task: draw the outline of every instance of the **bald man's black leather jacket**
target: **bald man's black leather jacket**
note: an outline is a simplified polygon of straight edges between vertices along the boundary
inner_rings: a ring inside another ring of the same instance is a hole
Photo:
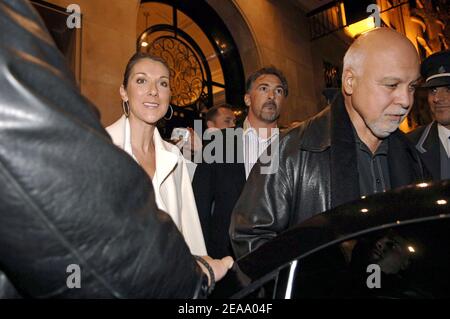
[[[194,297],[199,296],[204,278],[182,237],[168,215],[157,210],[151,182],[143,170],[128,156],[113,145],[99,121],[96,110],[79,92],[63,57],[57,50],[44,25],[29,3],[20,0],[0,0],[0,250],[0,297],[113,298],[137,298]]]
[[[274,153],[271,174],[261,174],[261,167],[269,165],[258,162],[253,168],[232,214],[230,233],[234,252],[238,258],[254,250],[280,233],[319,213],[360,198],[360,190],[356,149],[354,132],[350,118],[347,112],[342,94],[338,94],[332,103],[317,115],[305,121],[298,126],[281,134],[280,140]],[[414,147],[400,130],[396,130],[387,139],[389,147],[387,157],[391,189],[418,182],[429,180],[429,173],[424,167]],[[266,153],[263,158],[268,159]]]

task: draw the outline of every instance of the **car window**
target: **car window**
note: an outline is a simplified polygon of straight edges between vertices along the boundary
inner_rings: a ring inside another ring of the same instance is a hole
[[[299,260],[295,268],[291,290],[288,295],[292,298],[332,298],[336,297],[351,298],[431,298],[450,297],[450,224],[449,219],[441,219],[385,229],[356,237],[323,249]],[[289,272],[288,267],[280,272],[276,298],[285,298]]]

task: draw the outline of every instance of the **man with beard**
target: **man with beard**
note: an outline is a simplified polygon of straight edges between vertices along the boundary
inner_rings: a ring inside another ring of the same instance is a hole
[[[244,98],[245,103],[249,108],[248,115],[244,122],[244,137],[243,141],[244,147],[244,153],[245,175],[247,179],[249,174],[257,160],[274,138],[278,137],[278,126],[277,122],[280,115],[282,105],[288,93],[288,87],[287,82],[283,74],[277,69],[271,67],[269,68],[264,68],[251,75],[247,81],[246,86],[247,92]]]
[[[428,104],[435,120],[427,126],[419,127],[409,135],[415,144],[425,165],[432,175],[434,180],[439,180],[450,179],[450,49],[430,55],[422,64],[421,69],[422,76],[426,80],[423,87],[428,89]]]
[[[229,256],[232,252],[228,231],[231,213],[252,168],[260,155],[273,140],[278,138],[278,127],[277,122],[284,102],[288,94],[288,83],[282,72],[274,67],[265,67],[250,75],[246,83],[246,92],[244,100],[249,109],[247,117],[244,122],[243,128],[221,130],[210,134],[216,139],[209,144],[219,141],[224,145],[219,147],[221,155],[211,160],[207,159],[208,151],[206,146],[204,152],[204,159],[197,167],[193,182],[194,192],[208,253],[212,256]]]
[[[344,58],[342,80],[342,93],[336,96],[331,105],[315,116],[287,132],[280,138],[278,152],[272,156],[275,166],[272,174],[261,174],[260,169],[262,165],[260,161],[255,165],[232,214],[230,234],[235,255],[239,257],[253,250],[276,236],[281,232],[317,214],[339,205],[373,193],[381,192],[424,179],[424,172],[417,152],[398,128],[412,106],[415,87],[420,77],[418,55],[412,43],[404,36],[388,28],[378,28],[362,35],[350,46]]]

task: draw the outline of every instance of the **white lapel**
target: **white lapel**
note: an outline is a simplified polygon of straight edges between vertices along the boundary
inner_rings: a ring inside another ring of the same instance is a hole
[[[155,129],[153,139],[155,146],[155,153],[156,167],[155,174],[152,180],[152,183],[155,189],[155,197],[158,207],[167,212],[166,202],[170,199],[166,196],[170,196],[171,191],[161,189],[161,185],[165,182],[175,168],[178,162],[178,157],[177,152],[179,152],[177,147],[166,142],[160,136],[158,129]],[[127,153],[139,164],[138,160],[133,153],[131,143],[131,130],[129,121],[127,117],[123,116],[106,130],[111,136],[115,144],[121,148]]]
[[[155,151],[156,169],[154,178],[156,182],[157,180],[158,187],[162,184],[175,167],[178,161],[178,156],[170,149],[171,145],[166,142],[164,142],[159,133],[157,127],[154,131],[153,140],[155,147]],[[123,147],[124,151],[125,151],[137,161],[137,160],[132,151],[131,140],[131,131],[130,124],[128,118],[124,118],[124,125],[123,132],[124,136],[123,143],[124,141]]]
[[[107,133],[108,132],[112,139],[114,144],[118,146],[119,148],[124,149],[124,142],[126,123],[126,118],[123,114],[118,120],[106,128]]]
[[[178,157],[175,152],[179,151],[175,146],[168,143],[163,140],[160,135],[158,129],[155,129],[153,139],[155,146],[156,169],[155,176],[160,186],[162,184],[174,169],[178,162]]]

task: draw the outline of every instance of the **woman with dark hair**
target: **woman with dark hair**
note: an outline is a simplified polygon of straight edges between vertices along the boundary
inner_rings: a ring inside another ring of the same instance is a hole
[[[170,83],[170,72],[168,67],[162,59],[145,53],[136,53],[130,59],[125,70],[123,82],[120,88],[120,92],[124,114],[121,118],[106,129],[112,138],[114,143],[133,157],[151,178],[155,191],[155,198],[158,208],[168,213],[184,237],[193,255],[207,255],[204,240],[185,159],[176,146],[164,141],[159,134],[156,124],[169,112],[171,117],[173,110],[169,103],[171,98]]]

